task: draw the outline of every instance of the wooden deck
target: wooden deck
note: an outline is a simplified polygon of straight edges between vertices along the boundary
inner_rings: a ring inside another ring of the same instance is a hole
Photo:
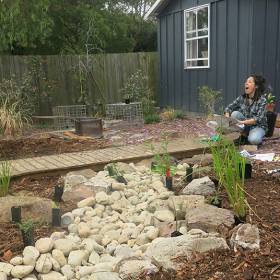
[[[148,146],[144,144],[138,145],[130,145],[103,149],[92,151],[88,151],[62,154],[29,158],[14,160],[9,161],[12,167],[12,177],[17,177],[25,175],[54,172],[69,170],[79,169],[88,167],[99,171],[105,165],[111,162],[116,162],[120,161],[127,162],[135,162],[147,158],[151,158],[153,154]],[[198,139],[184,139],[180,139],[172,140],[168,145],[168,150],[169,154],[174,156],[179,159],[180,159],[204,152],[208,145],[199,142]],[[158,148],[161,143],[156,143],[154,147]]]

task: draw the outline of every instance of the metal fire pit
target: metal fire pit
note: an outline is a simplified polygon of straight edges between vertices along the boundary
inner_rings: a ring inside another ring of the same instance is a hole
[[[102,119],[91,118],[87,117],[88,118],[79,118],[75,120],[75,130],[77,135],[86,136],[90,136],[94,137],[99,138],[103,137],[103,132]]]

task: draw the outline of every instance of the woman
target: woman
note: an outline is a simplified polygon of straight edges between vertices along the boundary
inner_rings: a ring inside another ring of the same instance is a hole
[[[225,117],[231,117],[239,121],[239,123],[244,125],[244,131],[243,131],[238,143],[246,141],[248,136],[248,141],[250,144],[257,145],[261,144],[264,136],[265,136],[267,128],[266,107],[266,99],[264,95],[265,87],[265,80],[262,76],[256,75],[252,75],[248,77],[245,83],[245,93],[239,97],[225,109]]]

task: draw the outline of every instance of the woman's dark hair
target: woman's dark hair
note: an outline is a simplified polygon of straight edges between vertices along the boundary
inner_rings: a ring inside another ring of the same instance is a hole
[[[256,90],[254,95],[253,100],[258,100],[265,92],[266,86],[265,88],[266,80],[263,76],[259,75],[252,74],[254,75],[251,75],[247,78],[251,77],[253,78],[256,86]]]

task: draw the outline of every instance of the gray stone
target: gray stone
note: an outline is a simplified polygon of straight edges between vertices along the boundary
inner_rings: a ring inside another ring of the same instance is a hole
[[[98,192],[96,195],[96,202],[102,205],[107,205],[111,204],[110,202],[110,198],[105,192],[101,191],[102,192]]]
[[[82,261],[87,261],[88,259],[88,253],[84,250],[73,250],[75,251],[71,251],[68,258],[68,264],[72,265],[73,266],[80,266],[82,263]]]
[[[155,274],[159,271],[157,267],[156,266],[152,264],[150,260],[125,260],[120,266],[118,271],[120,276],[122,280],[138,279],[143,275],[147,275],[151,276]]]
[[[178,256],[185,257],[191,259],[194,252],[200,253],[204,253],[212,250],[229,249],[225,240],[222,238],[217,237],[211,234],[207,234],[203,237],[195,235],[187,234],[178,237],[170,238],[159,238],[155,239],[147,249],[145,255],[150,258],[153,258],[156,262],[158,264],[167,270],[176,270],[180,264],[177,259]]]
[[[231,246],[233,247],[235,251],[236,251],[238,247],[242,247],[243,249],[258,250],[260,249],[260,239],[259,230],[257,226],[246,223],[247,224],[240,224],[234,228],[230,241]]]
[[[68,280],[73,279],[75,275],[74,268],[70,265],[67,264],[65,265],[61,268],[61,272],[67,279]]]
[[[78,170],[72,171],[68,173],[67,174],[66,176],[78,175],[82,175],[83,176],[87,179],[91,179],[91,178],[96,176],[96,172],[94,170],[90,169],[81,169],[83,170]]]
[[[105,251],[104,247],[97,243],[96,240],[95,240],[91,237],[92,238],[87,238],[83,240],[81,244],[85,250],[89,251],[87,252],[92,252],[93,250],[97,252],[98,253],[103,253]]]
[[[74,222],[74,215],[70,212],[68,212],[64,214],[61,217],[61,224],[63,227],[67,227],[68,226]]]
[[[90,186],[81,185],[77,185],[79,186],[72,187],[72,189],[65,191],[64,192],[62,198],[64,202],[70,202],[77,203],[82,200],[95,195],[95,192],[92,190]]]
[[[92,251],[89,257],[89,263],[94,264],[94,265],[99,263],[100,257],[95,251]]]
[[[4,197],[0,197],[0,222],[11,222],[11,206],[21,206],[21,215],[22,219],[31,219],[34,221],[40,221],[51,222],[52,201],[50,199],[31,196],[6,196]]]
[[[201,178],[192,180],[182,191],[182,194],[191,195],[205,195],[203,196],[212,195],[214,192],[215,194],[215,184],[211,181],[209,177],[206,176]]]
[[[186,214],[186,220],[187,228],[192,229],[201,229],[207,232],[215,232],[219,231],[219,227],[224,226],[222,227],[232,228],[234,221],[234,216],[232,212],[226,209],[218,208],[214,206],[206,204],[196,208],[188,210]]]
[[[76,187],[88,181],[87,180],[83,175],[79,175],[68,173],[64,178],[64,190],[67,191],[71,190]]]
[[[92,178],[87,182],[83,185],[87,187],[88,187],[95,193],[101,192],[105,192],[107,194],[111,192],[112,188],[112,183],[108,181],[103,178],[97,176],[93,178]]]
[[[155,211],[154,216],[155,217],[160,221],[165,222],[170,222],[174,221],[175,217],[173,212],[167,209],[168,210],[161,210]]]
[[[36,241],[35,246],[35,247],[39,252],[40,253],[47,253],[51,251],[54,245],[54,241],[50,238],[40,238],[40,239]]]
[[[22,278],[28,275],[33,271],[34,267],[35,266],[29,265],[17,265],[19,266],[14,266],[11,271],[11,275],[16,278]]]
[[[80,208],[82,208],[88,206],[94,206],[95,202],[95,198],[93,197],[89,197],[77,203],[77,207]]]

